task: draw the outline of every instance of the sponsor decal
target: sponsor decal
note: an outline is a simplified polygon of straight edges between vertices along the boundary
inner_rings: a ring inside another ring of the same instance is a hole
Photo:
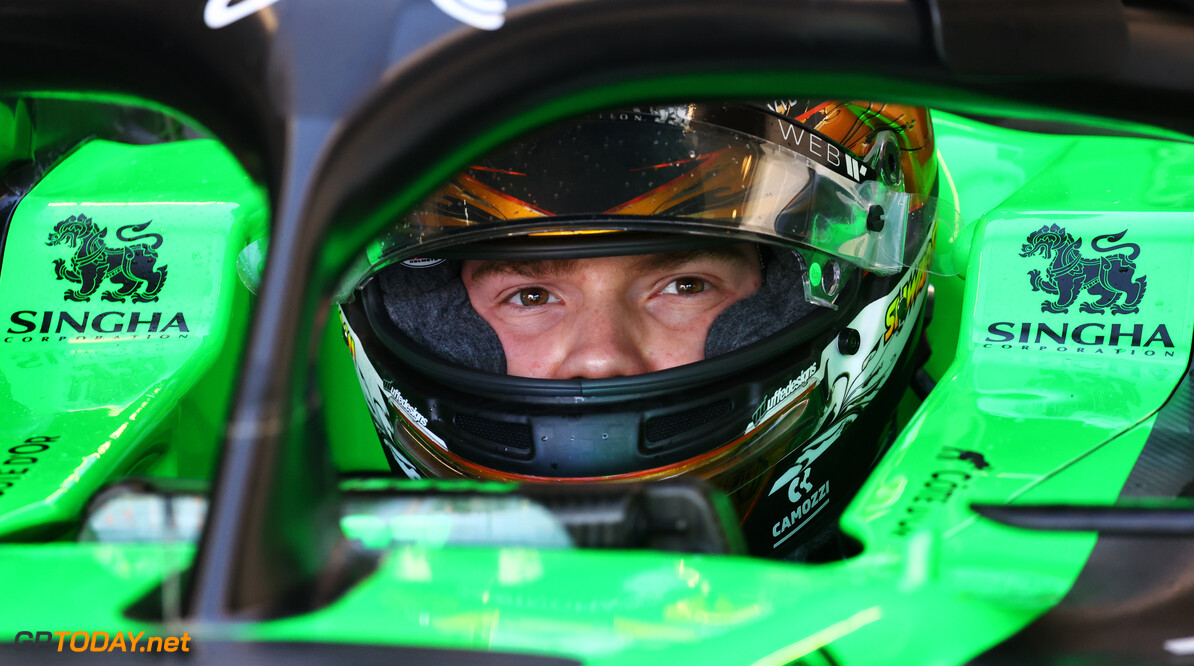
[[[761,402],[755,411],[750,422],[745,431],[749,432],[768,418],[790,404],[803,395],[805,388],[816,383],[812,381],[816,374],[818,366],[815,362],[782,387],[773,392],[768,398]]]
[[[441,258],[437,258],[415,257],[401,262],[401,265],[410,268],[427,268],[442,264],[445,260]]]
[[[167,318],[166,312],[131,312],[109,311],[94,313],[86,310],[81,314],[64,311],[21,311],[11,313],[7,333],[11,334],[3,338],[4,343],[31,342],[152,339],[187,338],[190,329],[182,312],[177,312]]]
[[[985,457],[982,453],[946,445],[938,455],[937,458],[944,461],[954,460],[968,462],[972,465],[975,470],[982,470],[990,467],[990,463],[986,461]]]
[[[18,483],[26,478],[28,473],[32,471],[37,464],[41,454],[50,449],[50,445],[58,440],[60,436],[34,436],[26,439],[20,444],[8,448],[6,452],[0,454],[4,457],[0,462],[0,496],[5,494]]]
[[[946,445],[939,453],[937,459],[946,463],[946,467],[933,471],[921,484],[910,491],[908,500],[902,509],[900,518],[892,532],[894,536],[907,536],[913,533],[924,524],[925,519],[940,507],[949,502],[959,490],[967,488],[974,477],[994,473],[993,465],[980,453]]]
[[[772,537],[777,538],[772,548],[777,548],[799,531],[821,512],[828,504],[829,481],[817,484],[810,481],[811,465],[807,462],[799,462],[790,468],[774,483],[768,494],[772,497],[786,488],[787,498],[791,506],[791,510],[772,526]]]
[[[383,393],[392,405],[426,438],[444,450],[449,450],[443,439],[428,429],[428,419],[419,412],[402,394],[398,389],[389,382],[385,381],[382,388]]]
[[[1083,257],[1080,251],[1082,239],[1076,239],[1063,228],[1055,224],[1030,232],[1019,256],[1026,258],[1041,255],[1050,262],[1043,275],[1039,269],[1031,269],[1028,274],[1033,291],[1043,291],[1057,296],[1057,300],[1045,300],[1041,305],[1042,312],[1066,313],[1084,291],[1099,298],[1081,303],[1079,310],[1084,313],[1103,314],[1109,307],[1111,314],[1136,314],[1146,289],[1146,276],[1135,278],[1136,260],[1141,250],[1138,245],[1130,242],[1101,248],[1100,241],[1115,243],[1121,240],[1128,231],[1098,236],[1092,241],[1091,248],[1104,255],[1092,259]],[[1130,249],[1130,253],[1109,254],[1124,248]]]
[[[791,99],[778,99],[766,104],[768,109],[784,117],[784,121],[777,123],[780,135],[787,147],[826,166],[833,167],[835,171],[857,182],[876,176],[867,165],[837,143],[817,133],[808,132],[805,128],[819,127],[833,108],[833,104],[822,101]],[[802,124],[793,124],[793,120]]]
[[[859,158],[851,152],[851,148],[858,149],[873,141],[879,130],[868,118],[882,109],[874,107],[867,111],[837,103],[820,100],[778,99],[767,103],[768,109],[783,117],[783,121],[775,123],[772,129],[779,128],[779,137],[770,131],[768,137],[830,169],[858,184],[881,179],[881,171],[871,165],[879,153],[873,149],[865,158]],[[871,127],[869,132],[852,132],[838,143],[819,132],[844,115],[856,117],[855,123],[862,122]],[[906,133],[914,126],[914,121],[896,125],[893,119],[887,118],[891,125],[883,128],[883,132]],[[812,133],[803,128],[812,128]]]
[[[859,182],[868,176],[874,179],[866,164],[860,162],[850,153],[828,138],[785,120],[776,122],[784,146],[825,166],[833,167],[836,172],[843,173],[856,182]]]
[[[984,348],[994,348],[998,342],[1001,349],[1072,351],[1079,353],[1154,356],[1160,354],[1165,357],[1175,357],[1174,344],[1166,326],[1162,323],[1156,326],[1145,336],[1146,329],[1143,324],[1107,324],[1095,322],[1082,323],[1073,326],[1068,322],[1053,324],[1042,322],[996,322],[989,325]]]
[[[89,303],[97,293],[101,301],[136,304],[158,302],[167,280],[168,266],[157,264],[164,238],[161,233],[147,232],[152,221],[122,226],[116,230],[115,238],[123,244],[112,248],[106,241],[108,228],[100,226],[91,218],[79,213],[59,221],[48,235],[46,247],[71,249],[70,255],[53,259],[53,272],[56,279],[74,283],[78,286],[64,291],[63,301]],[[76,310],[19,310],[10,313],[6,335],[0,338],[3,343],[33,343],[184,339],[189,337],[190,327],[184,313],[179,311],[135,311],[108,309],[102,306],[80,312]]]
[[[422,424],[413,419],[410,414],[404,411],[408,422],[412,423],[420,432],[446,449],[446,444],[426,428],[426,419],[395,389],[387,389],[383,380],[367,356],[358,338],[341,311],[342,331],[351,353],[357,376],[365,396],[372,420],[387,456],[411,479],[423,478],[422,474],[411,460],[403,453],[396,440],[394,409],[403,405],[422,420]]]
[[[68,245],[75,250],[68,260],[60,258],[54,260],[56,278],[80,284],[80,289],[67,289],[63,300],[88,302],[106,280],[116,285],[120,285],[120,289],[104,291],[101,298],[106,301],[125,303],[130,297],[133,303],[155,302],[168,277],[166,265],[157,267],[158,253],[164,239],[159,233],[148,233],[135,236],[125,236],[126,230],[138,233],[145,231],[152,221],[120,227],[116,234],[116,239],[132,244],[114,248],[108,247],[105,241],[108,229],[99,227],[92,219],[80,214],[61,220],[49,234],[46,246]],[[139,240],[154,238],[153,243],[134,243]]]
[[[865,353],[843,354],[834,340],[823,350],[821,363],[810,370],[824,369],[827,392],[826,408],[814,433],[796,461],[773,483],[767,498],[777,503],[787,500],[786,511],[776,513],[777,519],[771,526],[773,548],[777,549],[805,527],[830,504],[829,480],[818,480],[811,467],[821,456],[828,453],[843,431],[861,415],[877,394],[894,369],[912,329],[889,320],[887,330],[879,322],[884,313],[893,311],[892,304],[903,302],[906,308],[899,321],[914,319],[922,306],[927,264],[932,253],[932,245],[927,245],[920,258],[918,270],[909,271],[907,276],[885,296],[872,301],[847,326],[859,331]],[[827,466],[822,463],[822,471],[834,468],[832,462]],[[811,374],[807,369],[801,376]]]
[[[935,237],[930,237],[928,249],[919,261],[916,268],[911,274],[911,278],[903,283],[889,302],[885,311],[885,329],[883,340],[885,344],[899,331],[918,302],[926,287],[928,278],[928,269],[935,247]]]
[[[822,102],[810,107],[795,100],[781,100],[770,103],[768,108],[780,115],[761,114],[736,107],[710,107],[699,112],[698,119],[737,129],[780,145],[856,184],[877,180],[878,172],[839,143],[817,129],[835,107],[831,104]]]
[[[384,389],[385,394],[394,405],[412,422],[420,427],[425,428],[428,423],[428,419],[419,412],[402,394],[396,387],[390,386]]]
[[[1018,256],[1028,259],[1039,257],[1049,261],[1043,272],[1036,267],[1026,272],[1032,291],[1042,291],[1056,297],[1042,302],[1040,311],[1051,314],[1068,314],[1077,302],[1079,313],[1106,316],[1138,314],[1147,286],[1147,276],[1137,276],[1136,260],[1141,254],[1141,247],[1134,243],[1120,243],[1128,230],[1096,236],[1090,247],[1101,255],[1093,258],[1082,256],[1082,238],[1076,238],[1063,227],[1053,224],[1030,232]],[[1176,357],[1174,342],[1166,324],[1110,323],[1104,319],[1100,321],[1029,321],[1025,322],[1003,321],[989,323],[982,347],[1024,351],[1053,351],[1105,355]],[[1089,299],[1078,303],[1085,292]]]

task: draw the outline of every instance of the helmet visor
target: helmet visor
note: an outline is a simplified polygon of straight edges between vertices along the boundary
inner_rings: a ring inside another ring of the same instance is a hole
[[[479,160],[447,183],[372,245],[350,281],[355,285],[385,265],[465,243],[530,234],[586,234],[623,231],[686,231],[700,235],[754,239],[828,254],[864,270],[890,275],[911,264],[926,232],[954,235],[958,222],[951,206],[905,191],[898,136],[878,136],[868,156],[858,157],[829,138],[777,114],[728,106],[716,107],[681,106],[597,114],[548,129]]]

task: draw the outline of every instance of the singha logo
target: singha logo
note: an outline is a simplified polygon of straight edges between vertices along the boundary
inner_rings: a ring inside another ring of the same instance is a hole
[[[1109,306],[1113,315],[1137,313],[1146,288],[1146,275],[1134,280],[1135,260],[1140,255],[1140,247],[1132,242],[1106,247],[1100,246],[1100,242],[1116,243],[1124,237],[1126,230],[1117,233],[1098,236],[1091,243],[1091,248],[1100,253],[1109,253],[1122,249],[1131,249],[1130,255],[1122,253],[1089,259],[1080,254],[1081,238],[1075,240],[1065,229],[1055,224],[1047,227],[1043,226],[1029,235],[1020,255],[1025,258],[1040,254],[1051,261],[1044,274],[1036,268],[1028,272],[1033,291],[1043,291],[1058,296],[1056,301],[1045,300],[1041,305],[1042,312],[1069,313],[1069,307],[1075,303],[1084,289],[1098,299],[1081,303],[1079,311],[1102,315]]]
[[[115,291],[107,290],[102,293],[102,300],[124,303],[129,296],[134,303],[157,301],[159,293],[166,281],[167,266],[155,267],[158,256],[157,249],[164,243],[161,234],[151,233],[129,237],[125,236],[126,229],[138,233],[144,231],[152,221],[118,228],[115,238],[127,243],[148,238],[156,239],[152,244],[140,243],[117,248],[109,248],[104,240],[108,229],[100,229],[92,219],[81,214],[59,221],[49,236],[46,246],[54,246],[67,243],[76,250],[68,262],[60,258],[54,260],[56,278],[81,284],[79,290],[66,289],[63,300],[88,302],[106,279],[121,286]]]

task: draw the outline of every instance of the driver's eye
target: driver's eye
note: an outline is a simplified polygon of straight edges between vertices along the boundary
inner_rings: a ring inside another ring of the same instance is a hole
[[[529,287],[520,289],[510,300],[517,299],[518,303],[528,307],[542,305],[551,302],[555,302],[560,299],[553,297],[549,291],[541,287]]]
[[[660,293],[669,294],[691,295],[703,292],[706,288],[706,282],[700,278],[687,276],[675,280],[668,284]]]

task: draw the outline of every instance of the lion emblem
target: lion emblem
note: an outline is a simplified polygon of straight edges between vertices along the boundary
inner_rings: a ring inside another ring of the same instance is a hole
[[[1106,247],[1101,246],[1100,242],[1118,243],[1128,231],[1098,236],[1091,243],[1091,248],[1105,255],[1091,259],[1083,257],[1080,251],[1082,239],[1075,239],[1061,227],[1055,224],[1030,233],[1019,256],[1027,258],[1039,254],[1051,261],[1043,275],[1040,270],[1034,269],[1028,272],[1033,291],[1043,291],[1058,296],[1057,301],[1045,300],[1041,305],[1042,312],[1067,313],[1084,290],[1099,298],[1081,303],[1079,310],[1086,313],[1103,314],[1109,306],[1113,315],[1137,313],[1146,289],[1146,275],[1134,280],[1135,260],[1140,255],[1140,247],[1132,242]],[[1130,249],[1131,253],[1107,254],[1122,249]]]
[[[105,280],[109,280],[121,288],[103,291],[102,300],[124,303],[129,297],[135,303],[157,301],[159,293],[166,281],[167,266],[155,267],[158,257],[157,249],[162,245],[163,237],[155,232],[126,238],[125,232],[130,230],[135,233],[143,232],[152,221],[117,228],[116,239],[128,243],[149,238],[155,239],[153,243],[138,243],[116,248],[109,248],[104,240],[108,229],[98,227],[92,219],[80,214],[60,221],[50,233],[46,246],[68,244],[76,250],[68,262],[60,258],[54,260],[56,278],[79,283],[80,289],[66,289],[64,300],[88,302]]]

